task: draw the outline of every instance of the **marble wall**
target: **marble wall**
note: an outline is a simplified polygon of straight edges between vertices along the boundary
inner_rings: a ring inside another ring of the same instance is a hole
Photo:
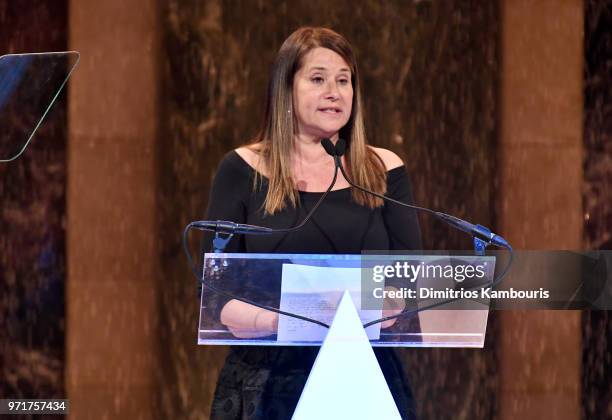
[[[547,250],[552,249],[581,249],[582,243],[582,120],[583,5],[581,0],[555,1],[506,0],[502,4],[502,55],[499,152],[498,161],[500,175],[498,224],[500,229],[515,249]],[[552,417],[558,419],[576,419],[580,414],[580,311],[519,311],[500,311],[499,372],[500,381],[499,408],[501,419]]]
[[[67,322],[66,351],[67,355],[66,380],[67,395],[71,400],[71,415],[75,418],[114,418],[149,419],[155,416],[157,402],[167,386],[176,390],[178,381],[158,383],[159,363],[158,350],[165,345],[159,338],[158,291],[165,292],[165,288],[160,286],[157,184],[159,97],[158,1],[154,0],[127,2],[122,0],[92,1],[77,0],[70,3],[70,48],[81,52],[81,62],[71,81],[69,93],[67,229]]]
[[[61,95],[24,153],[16,162],[0,163],[0,395],[4,398],[12,397],[29,398],[35,397],[60,398],[64,395],[65,279],[65,207],[66,185],[66,95]],[[0,1],[0,54],[65,50],[67,45],[67,2],[28,1],[28,8],[14,1]],[[23,122],[36,120],[40,115],[33,115],[35,107],[25,103],[7,119],[1,119],[10,126],[3,126],[0,138],[5,141],[5,132],[21,132]],[[26,138],[9,140],[24,142]]]

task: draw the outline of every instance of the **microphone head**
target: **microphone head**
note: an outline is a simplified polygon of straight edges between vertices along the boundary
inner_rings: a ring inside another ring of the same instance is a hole
[[[335,146],[335,154],[338,156],[343,156],[346,150],[346,143],[344,139],[340,138],[339,138]]]
[[[333,144],[329,138],[324,138],[321,140],[321,144],[324,148],[327,153],[332,156],[336,156],[336,149]]]

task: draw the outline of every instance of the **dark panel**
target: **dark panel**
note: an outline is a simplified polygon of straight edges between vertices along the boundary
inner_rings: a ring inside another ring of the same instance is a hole
[[[404,157],[412,177],[418,204],[448,211],[494,228],[495,173],[497,101],[499,10],[495,1],[343,1],[186,1],[170,0],[164,13],[165,51],[163,78],[163,131],[160,155],[160,193],[164,275],[167,279],[162,296],[163,379],[173,385],[163,396],[164,413],[181,416],[207,413],[225,348],[194,347],[197,310],[194,281],[186,267],[178,235],[187,222],[202,217],[205,211],[210,183],[222,154],[246,142],[257,131],[263,111],[265,89],[272,60],[285,37],[301,25],[328,25],[347,37],[355,47],[364,83],[366,122],[371,143],[392,149]],[[491,321],[486,350],[406,350],[403,355],[415,392],[421,418],[492,418],[496,408],[495,345],[495,320]],[[422,217],[426,248],[438,249],[470,248],[470,239]]]
[[[609,244],[612,240],[612,79],[612,63],[610,59],[612,51],[612,0],[592,0],[586,2],[585,31],[584,104],[584,140],[585,150],[584,173],[585,190],[584,197],[585,225],[585,246],[590,249],[612,249]]]
[[[584,191],[583,198],[585,217],[584,239],[586,248],[612,250],[612,67],[612,0],[587,0],[585,4],[585,56],[584,79]],[[583,331],[583,342],[582,415],[585,419],[608,418],[612,412],[612,389],[610,385],[612,353],[612,322],[608,311],[584,312],[582,323]]]
[[[64,328],[65,234],[64,230],[66,173],[66,102],[63,94],[49,113],[24,154],[16,161],[0,164],[0,340],[0,393],[3,397],[44,398],[64,396]],[[17,2],[9,0],[0,0],[0,54],[65,50],[67,46],[67,1],[35,1]],[[15,122],[33,119],[23,117],[34,110],[26,104],[15,115]]]

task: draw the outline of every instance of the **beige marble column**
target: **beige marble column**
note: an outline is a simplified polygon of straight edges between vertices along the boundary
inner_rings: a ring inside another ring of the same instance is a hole
[[[71,418],[119,419],[151,419],[156,389],[154,372],[158,363],[156,333],[156,276],[158,272],[156,235],[156,156],[158,77],[157,1],[143,0],[139,2],[76,0],[70,2],[70,48],[81,52],[81,61],[70,84],[69,97],[69,138],[67,218],[66,222],[68,271],[67,294],[67,393],[71,403]]]
[[[500,188],[499,229],[517,249],[580,249],[582,242],[582,121],[583,5],[581,0],[502,0],[501,140],[499,155],[501,177]],[[580,419],[581,338],[580,313],[555,311],[511,312],[502,313],[502,330],[500,348],[500,380],[499,411],[501,419],[531,418]]]

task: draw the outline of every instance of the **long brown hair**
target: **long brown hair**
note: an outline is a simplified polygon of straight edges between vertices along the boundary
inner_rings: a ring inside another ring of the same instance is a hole
[[[386,193],[386,174],[384,163],[367,145],[358,72],[355,57],[351,46],[345,38],[331,29],[316,27],[302,27],[291,34],[282,45],[275,60],[269,85],[263,127],[253,141],[266,170],[269,184],[264,206],[265,214],[273,214],[285,208],[288,203],[295,208],[299,202],[299,195],[293,181],[290,157],[294,146],[294,135],[297,127],[293,110],[293,84],[294,76],[301,66],[303,57],[314,48],[320,47],[329,49],[340,55],[349,66],[352,75],[353,99],[351,115],[346,125],[340,129],[339,136],[347,142],[346,155],[346,170],[356,184],[382,194]],[[358,204],[372,208],[382,206],[383,200],[352,188],[352,199]],[[256,172],[255,188],[259,187],[262,181],[260,173]]]

